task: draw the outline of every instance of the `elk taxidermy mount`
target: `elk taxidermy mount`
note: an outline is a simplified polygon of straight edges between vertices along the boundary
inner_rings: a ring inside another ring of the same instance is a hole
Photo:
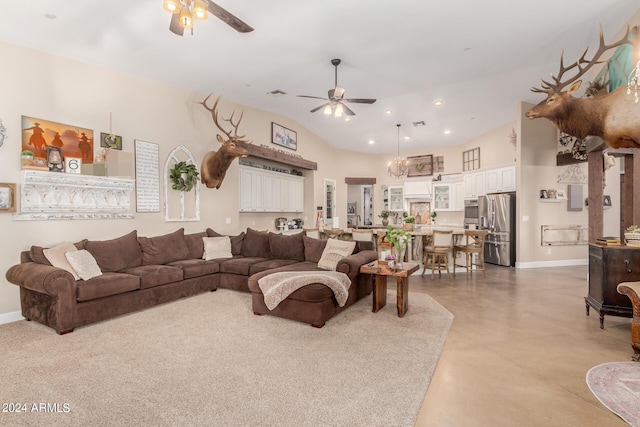
[[[248,156],[247,150],[238,145],[245,144],[250,144],[253,140],[244,140],[246,135],[237,135],[238,128],[243,116],[242,112],[236,123],[233,122],[235,111],[231,114],[230,118],[222,119],[230,124],[233,129],[228,131],[223,128],[219,122],[218,117],[218,104],[221,96],[216,97],[213,107],[209,108],[206,103],[212,95],[210,94],[201,103],[211,114],[214,124],[226,135],[226,139],[219,134],[217,135],[217,139],[222,145],[218,151],[212,151],[207,153],[204,158],[201,167],[201,181],[208,188],[214,188],[219,189],[225,177],[227,169],[235,158]]]
[[[582,82],[581,77],[596,64],[601,63],[600,57],[607,51],[627,43],[633,43],[629,39],[629,27],[620,40],[609,45],[604,42],[602,27],[600,27],[600,41],[598,50],[590,60],[585,58],[588,47],[577,61],[565,67],[562,53],[560,60],[560,68],[557,76],[551,76],[553,82],[542,80],[541,88],[531,87],[532,92],[548,94],[546,99],[535,106],[525,114],[531,119],[543,117],[550,120],[563,132],[581,139],[591,136],[601,137],[607,146],[614,148],[640,148],[640,104],[636,103],[634,96],[628,93],[627,87],[621,86],[609,93],[601,94],[588,98],[576,98],[570,95],[579,89]],[[563,81],[564,73],[571,71],[576,73]],[[634,37],[637,46],[637,31]]]

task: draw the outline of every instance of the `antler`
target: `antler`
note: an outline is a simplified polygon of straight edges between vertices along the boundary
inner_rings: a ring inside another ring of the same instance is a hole
[[[220,101],[221,96],[218,96],[215,101],[212,108],[209,108],[206,103],[212,94],[209,94],[201,104],[210,112],[215,125],[227,136],[228,140],[233,140],[231,141],[250,144],[253,140],[244,140],[246,134],[238,135],[238,128],[241,121],[244,113],[242,112],[237,122],[233,124],[233,118],[235,114],[235,109],[229,118],[223,118],[223,120],[230,123],[234,129],[234,133],[232,137],[231,130],[227,131],[222,127],[218,121],[218,110],[217,110],[219,99]]]
[[[581,57],[574,63],[567,67],[564,66],[563,60],[564,51],[562,52],[560,60],[560,69],[557,77],[551,74],[554,84],[542,79],[542,88],[531,87],[532,92],[551,94],[555,92],[558,93],[565,87],[573,83],[583,76],[592,66],[601,62],[598,61],[601,55],[608,50],[627,43],[631,43],[628,39],[630,29],[628,25],[624,35],[620,40],[607,46],[604,41],[602,26],[600,24],[600,40],[598,49],[590,61],[585,58],[589,48],[587,47]],[[562,78],[565,73],[576,68],[578,72],[566,81],[562,83]]]

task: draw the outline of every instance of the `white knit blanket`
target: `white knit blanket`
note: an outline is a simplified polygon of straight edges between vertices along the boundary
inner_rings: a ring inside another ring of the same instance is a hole
[[[272,310],[292,293],[302,287],[314,283],[320,283],[329,287],[334,293],[336,300],[341,308],[346,303],[351,282],[348,276],[344,273],[332,271],[299,271],[297,272],[281,272],[270,274],[259,279],[258,284],[264,296],[265,305]]]

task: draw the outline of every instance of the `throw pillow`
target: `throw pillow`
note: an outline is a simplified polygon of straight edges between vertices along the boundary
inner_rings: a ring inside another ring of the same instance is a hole
[[[43,249],[43,254],[52,266],[63,269],[69,272],[73,275],[75,280],[79,279],[78,275],[74,269],[69,263],[65,255],[68,252],[75,252],[78,250],[75,245],[70,242],[64,242],[60,244],[48,249]]]
[[[209,260],[221,258],[232,258],[233,256],[231,250],[231,239],[227,236],[223,236],[219,237],[203,237],[204,251],[202,258],[206,260]]]
[[[345,241],[334,239],[329,239],[318,263],[318,267],[322,269],[335,271],[338,263],[342,259],[352,254],[355,247],[355,241]]]
[[[202,258],[204,251],[203,241],[202,237],[207,237],[207,232],[198,232],[200,233],[185,234],[184,238],[188,248],[188,259],[193,259]]]
[[[267,232],[261,232],[248,228],[243,240],[241,255],[247,257],[271,258],[271,254],[269,244],[269,236]]]
[[[237,256],[241,255],[243,241],[245,236],[245,232],[242,232],[236,236],[229,236],[231,240],[232,252],[233,256]],[[224,236],[209,228],[207,228],[206,232],[208,237],[220,237]]]
[[[165,235],[148,238],[149,237],[138,237],[138,242],[142,252],[142,265],[162,265],[188,258],[189,253],[189,249],[184,238],[184,228],[180,228],[174,232]]]
[[[30,249],[29,254],[30,260],[39,264],[48,265],[52,265],[45,256],[43,252],[45,248],[38,246],[33,245]],[[85,239],[81,241],[74,244],[75,247],[79,250],[84,249],[87,240]]]
[[[141,250],[137,238],[137,229],[127,234],[118,238],[104,241],[86,241],[84,249],[88,250],[95,259],[102,270],[108,272],[116,272],[128,268],[139,266],[142,262]]]
[[[102,275],[102,273],[94,257],[86,250],[80,250],[72,252],[67,252],[65,256],[70,264],[82,280],[87,280]]]
[[[327,244],[328,240],[323,240],[309,237],[305,235],[303,236],[304,248],[305,261],[309,261],[311,262],[318,263]]]
[[[280,259],[300,261],[304,261],[304,252],[303,233],[297,233],[293,235],[285,235],[269,232],[269,242],[271,255],[275,259]]]

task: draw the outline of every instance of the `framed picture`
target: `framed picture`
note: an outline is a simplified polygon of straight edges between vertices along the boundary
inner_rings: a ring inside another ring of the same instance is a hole
[[[407,158],[408,162],[408,170],[407,177],[425,176],[429,176],[433,175],[433,155],[425,155],[423,156],[416,156]]]
[[[409,215],[414,216],[415,218],[415,224],[428,224],[431,212],[430,206],[431,204],[430,202],[425,200],[426,201],[413,201],[409,202]]]
[[[611,207],[612,206],[612,202],[611,197],[610,195],[606,195],[602,196],[604,197],[603,201],[603,205],[607,207]]]
[[[356,213],[356,204],[354,201],[353,203],[349,202],[348,204],[347,202],[347,214],[351,215],[355,215]]]
[[[122,137],[118,135],[111,135],[107,133],[101,132],[100,135],[100,147],[118,150],[122,150]]]
[[[0,212],[16,212],[16,184],[12,183],[0,183]]]
[[[93,130],[79,127],[74,125],[63,124],[33,117],[22,116],[22,142],[21,151],[31,151],[35,158],[46,158],[46,146],[60,147],[63,157],[74,157],[81,158],[83,163],[88,164],[92,164],[94,160],[94,139]]]
[[[272,122],[272,143],[279,145],[292,150],[297,150],[297,132],[294,131]]]

